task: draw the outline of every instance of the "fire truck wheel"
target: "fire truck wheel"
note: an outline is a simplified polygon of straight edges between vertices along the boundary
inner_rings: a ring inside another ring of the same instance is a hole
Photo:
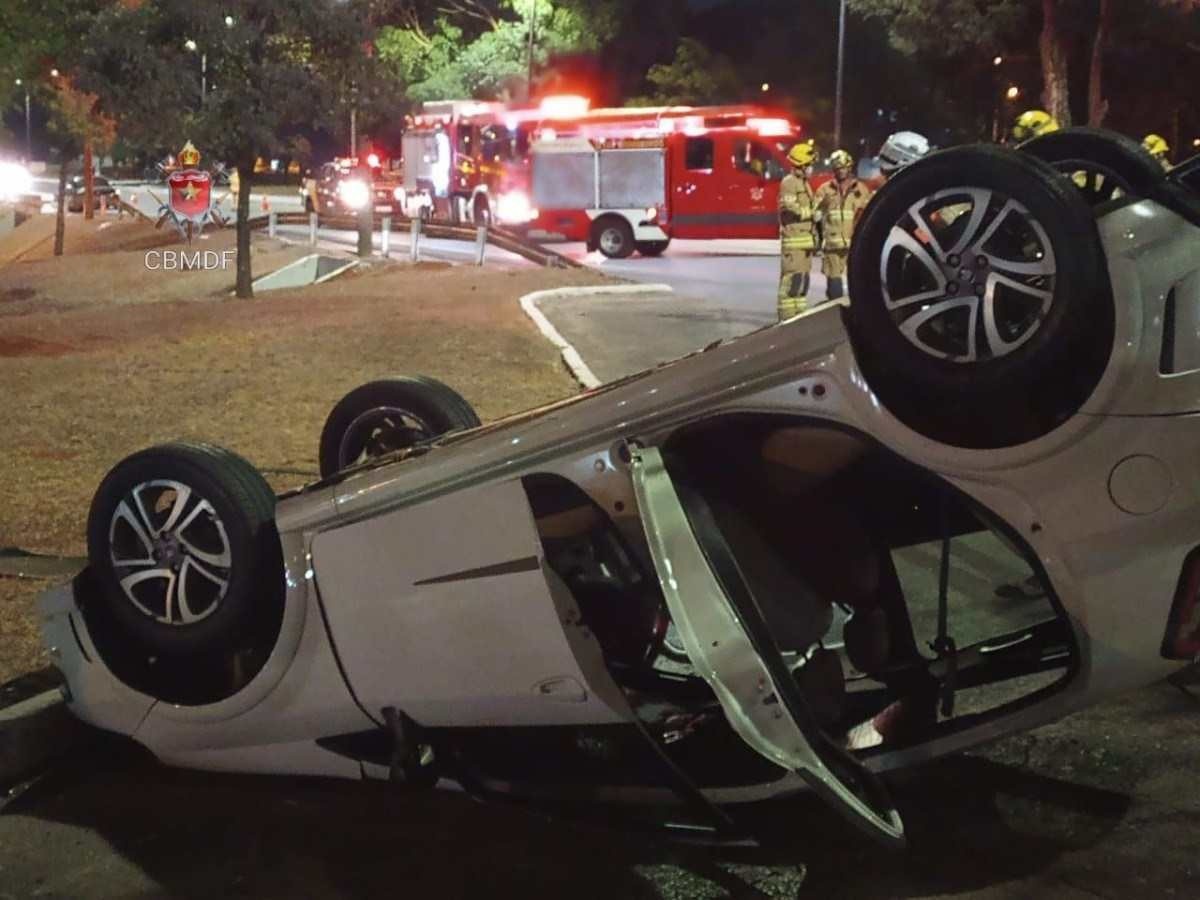
[[[879,400],[903,423],[929,438],[960,447],[987,449],[1018,445],[1045,435],[1078,412],[1103,375],[1113,347],[1115,306],[1093,211],[1071,181],[1033,155],[984,145],[944,150],[909,166],[891,179],[873,198],[855,234],[849,261],[850,304],[843,313],[859,367]]]
[[[326,477],[349,466],[438,437],[450,431],[474,428],[482,423],[468,402],[449,386],[432,378],[418,376],[389,378],[368,383],[352,391],[337,403],[326,420],[319,443],[319,460],[322,477]]]
[[[660,256],[666,251],[670,243],[670,239],[661,241],[642,241],[636,242],[636,249],[639,254],[646,257],[656,257]]]
[[[1020,149],[1045,161],[1071,179],[1090,206],[1096,206],[1124,195],[1145,197],[1163,180],[1164,172],[1160,164],[1137,142],[1123,135],[1098,129],[1084,128],[1070,128],[1037,137],[1021,145]]]
[[[628,257],[634,252],[635,244],[632,228],[627,221],[617,216],[610,215],[599,218],[592,226],[592,245],[598,248],[605,257],[613,259],[623,259]]]

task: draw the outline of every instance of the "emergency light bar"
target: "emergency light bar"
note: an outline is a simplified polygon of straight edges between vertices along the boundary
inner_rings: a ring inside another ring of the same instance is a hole
[[[780,118],[757,118],[751,117],[746,120],[746,126],[765,137],[776,136],[788,136],[794,133],[795,128],[788,120]]]
[[[587,115],[590,108],[590,99],[576,95],[552,95],[542,99],[540,105],[540,111],[546,118],[565,119]]]

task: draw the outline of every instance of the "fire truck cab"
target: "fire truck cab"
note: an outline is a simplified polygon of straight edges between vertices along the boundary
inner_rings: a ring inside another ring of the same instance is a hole
[[[634,252],[653,257],[665,251],[671,239],[778,238],[778,196],[780,182],[788,171],[786,153],[800,133],[789,120],[734,109],[724,112],[673,110],[659,115],[654,127],[621,130],[593,123],[567,138],[544,124],[532,152],[532,203],[539,212],[529,229],[532,237],[583,241],[609,258],[625,258]]]
[[[500,103],[473,101],[441,101],[422,104],[420,112],[411,118],[401,143],[404,162],[403,203],[406,214],[462,222],[524,224],[530,219],[527,192],[530,124],[540,114],[534,110],[513,109]]]

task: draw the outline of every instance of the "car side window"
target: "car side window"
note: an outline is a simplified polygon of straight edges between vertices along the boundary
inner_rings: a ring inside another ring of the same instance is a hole
[[[712,170],[714,166],[714,142],[711,138],[694,137],[686,139],[685,150],[685,165],[688,170]]]

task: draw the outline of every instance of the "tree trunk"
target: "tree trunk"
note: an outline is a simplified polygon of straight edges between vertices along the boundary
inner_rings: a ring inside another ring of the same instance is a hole
[[[1102,126],[1109,107],[1103,92],[1103,61],[1111,23],[1111,0],[1099,0],[1099,7],[1096,31],[1093,44],[1089,77],[1088,126],[1098,128]]]
[[[1043,28],[1040,39],[1040,51],[1043,79],[1043,102],[1046,109],[1063,128],[1071,126],[1067,56],[1058,30],[1057,17],[1059,0],[1042,0],[1043,18]]]
[[[236,234],[236,297],[248,299],[253,297],[250,246],[251,231],[249,222],[250,212],[250,196],[254,164],[238,164],[238,183]]]
[[[53,256],[61,256],[64,250],[65,228],[65,218],[67,167],[65,158],[60,168],[57,192],[57,207],[54,245]]]
[[[85,140],[83,146],[83,164],[82,162],[84,185],[84,205],[83,210],[85,219],[90,220],[94,218],[94,173],[93,146],[91,140]]]
[[[367,203],[358,211],[357,220],[358,231],[357,248],[357,255],[362,258],[369,258],[372,253],[372,242],[374,198],[371,168],[367,165],[361,165],[358,170],[358,175],[367,186]]]

